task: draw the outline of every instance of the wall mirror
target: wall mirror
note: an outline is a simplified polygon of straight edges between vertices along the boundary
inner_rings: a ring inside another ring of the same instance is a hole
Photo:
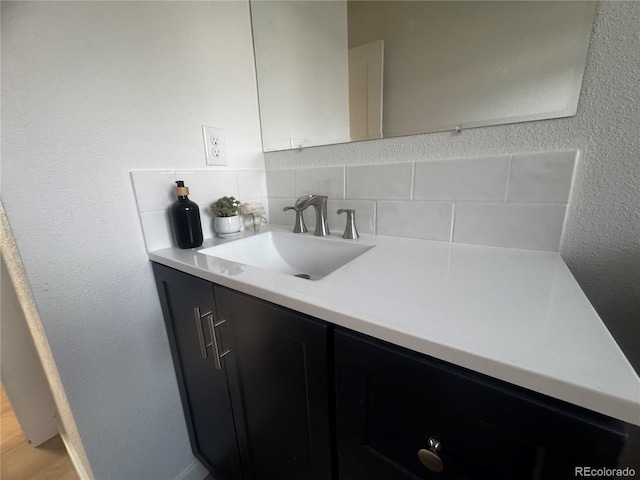
[[[250,0],[264,152],[399,136],[562,117],[575,116],[595,12],[595,1],[417,1]]]

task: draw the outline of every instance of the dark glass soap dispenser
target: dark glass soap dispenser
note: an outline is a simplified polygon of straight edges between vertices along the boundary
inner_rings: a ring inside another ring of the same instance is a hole
[[[177,185],[176,190],[177,200],[171,207],[170,213],[175,239],[179,248],[192,248],[200,246],[203,242],[203,238],[199,208],[197,204],[188,199],[189,189],[184,186],[184,181],[179,180],[175,182]]]

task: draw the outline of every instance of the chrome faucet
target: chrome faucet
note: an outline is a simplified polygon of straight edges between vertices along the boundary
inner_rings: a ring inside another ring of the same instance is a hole
[[[316,225],[314,235],[319,236],[325,236],[330,234],[327,219],[327,196],[315,195],[306,195],[297,199],[294,207],[285,207],[284,211],[292,209],[296,211],[296,223],[294,229],[294,233],[303,233],[307,231],[302,212],[310,206],[314,206],[316,213]]]

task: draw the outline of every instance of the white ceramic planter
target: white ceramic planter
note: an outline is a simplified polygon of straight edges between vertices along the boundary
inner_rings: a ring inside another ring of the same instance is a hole
[[[240,232],[241,226],[240,217],[237,215],[230,217],[214,217],[214,229],[219,236],[227,236],[234,235]]]

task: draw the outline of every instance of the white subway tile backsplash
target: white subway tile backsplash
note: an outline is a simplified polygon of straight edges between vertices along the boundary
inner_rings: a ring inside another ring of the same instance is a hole
[[[393,164],[367,165],[365,166],[351,166],[346,168],[346,198],[353,199],[388,200],[409,200],[411,193],[412,163],[395,163]]]
[[[430,160],[420,162],[310,168],[300,167],[293,170],[267,171],[267,178],[270,206],[274,206],[273,197],[286,197],[288,201],[278,203],[276,209],[280,211],[285,204],[292,205],[297,196],[310,193],[329,195],[329,224],[334,234],[344,228],[346,220],[337,216],[334,210],[351,207],[358,201],[356,219],[360,233],[370,233],[544,250],[558,251],[575,164],[576,151],[554,151],[542,153],[489,156],[468,159]],[[293,225],[295,215],[277,211],[272,214],[273,222]],[[305,213],[306,227],[313,229],[316,213],[309,208]],[[340,184],[342,168],[345,172],[345,199],[341,198]]]
[[[566,205],[535,205],[483,204],[463,203],[456,205],[456,209],[453,240],[455,242],[509,247],[551,251],[559,251],[566,209]]]
[[[175,200],[176,177],[175,172],[157,171],[133,171],[131,175],[139,212],[147,212],[157,210],[162,210],[168,208]]]
[[[355,200],[333,200],[329,199],[328,204],[328,221],[330,229],[332,233],[343,234],[346,226],[346,214],[337,215],[337,210],[342,209],[356,209],[355,218],[358,233],[371,234],[375,233],[375,201]],[[315,223],[306,225],[313,227]]]
[[[344,198],[344,189],[345,182],[344,167],[323,167],[319,168],[303,168],[295,169],[294,177],[295,181],[295,196],[298,197],[304,195],[313,194],[326,195],[330,198],[340,199]]]
[[[268,210],[270,215],[269,219],[271,223],[278,223],[276,220],[276,211],[278,202],[282,199],[271,197],[269,197],[266,206]]]
[[[294,172],[292,168],[288,170],[270,170],[266,172],[266,176],[268,195],[271,197],[291,197],[295,196],[294,183]]]
[[[568,202],[572,181],[576,155],[577,151],[559,151],[530,154],[518,154],[513,157],[510,170],[507,202]]]
[[[555,251],[559,250],[565,214],[570,193],[577,152],[573,150],[502,156],[489,156],[467,159],[433,160],[405,163],[378,164],[354,166],[304,167],[282,170],[209,170],[181,172],[155,171],[130,172],[148,251],[172,246],[174,242],[168,211],[175,198],[175,180],[183,180],[190,189],[190,198],[200,206],[204,238],[215,236],[209,204],[224,195],[231,195],[242,201],[262,201],[267,208],[270,223],[294,226],[295,211],[283,211],[284,206],[293,206],[297,197],[307,194],[328,195],[328,223],[333,234],[340,235],[346,226],[346,216],[335,213],[339,208],[355,208],[358,232],[457,242]],[[309,207],[304,213],[305,222],[310,232],[315,228],[315,210]]]
[[[450,241],[453,216],[453,203],[425,202],[378,201],[377,206],[377,234],[395,236],[433,240]]]
[[[175,245],[169,214],[169,209],[146,212],[141,212],[140,217],[147,251],[151,251],[170,247]]]
[[[141,221],[146,246],[148,251],[169,247],[175,244],[168,210],[175,200],[175,180],[184,180],[186,186],[190,188],[189,198],[199,205],[200,209],[203,237],[207,239],[215,235],[213,227],[213,215],[208,205],[222,196],[233,196],[243,201],[260,201],[267,207],[266,175],[264,171],[254,170],[239,171],[229,170],[203,170],[197,171],[163,172],[143,171],[131,172],[131,176]]]
[[[267,196],[266,173],[262,170],[251,170],[247,171],[237,171],[236,173],[238,189],[238,199],[243,202],[248,201],[252,198],[261,198]]]
[[[208,205],[199,205],[199,208],[201,220],[201,225],[204,239],[211,238],[215,236],[215,231],[213,227],[213,220],[214,216],[211,210]]]
[[[416,162],[414,185],[414,200],[437,200],[498,201],[503,201],[505,196],[509,156],[463,159]]]
[[[185,186],[189,187],[189,199],[200,205],[208,205],[223,196],[230,196],[239,197],[235,171],[213,170],[210,171],[175,172],[179,180],[185,180]]]

